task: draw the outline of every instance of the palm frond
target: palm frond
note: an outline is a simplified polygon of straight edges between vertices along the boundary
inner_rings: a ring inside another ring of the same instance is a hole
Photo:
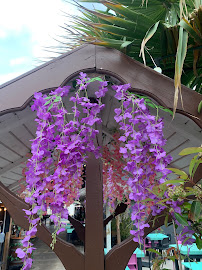
[[[185,0],[182,4],[182,0],[151,0],[143,2],[142,0],[78,0],[73,3],[81,12],[81,16],[68,16],[68,20],[71,19],[71,25],[65,25],[64,30],[66,32],[67,38],[72,41],[67,46],[67,50],[85,42],[113,48],[123,51],[131,57],[148,65],[154,67],[154,62],[161,67],[164,74],[175,79],[175,86],[176,92],[174,106],[175,108],[182,82],[200,93],[202,80],[201,70],[202,24],[202,0]],[[103,8],[93,10],[86,8],[84,3],[90,3],[101,4]],[[143,58],[139,57],[140,50]]]

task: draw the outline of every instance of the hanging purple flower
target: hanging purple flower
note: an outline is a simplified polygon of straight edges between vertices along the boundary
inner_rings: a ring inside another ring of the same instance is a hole
[[[26,178],[28,195],[24,200],[31,205],[30,209],[24,210],[30,224],[30,228],[23,242],[24,249],[17,249],[20,258],[23,258],[24,262],[23,270],[31,269],[32,261],[28,256],[34,248],[30,242],[31,237],[37,233],[37,226],[43,214],[50,208],[52,212],[51,218],[54,222],[56,229],[53,235],[52,249],[56,241],[56,236],[64,230],[61,226],[62,222],[61,219],[68,219],[68,213],[67,207],[73,203],[75,199],[79,199],[79,191],[82,185],[82,176],[83,166],[87,161],[87,152],[93,153],[97,159],[101,157],[100,148],[94,144],[94,140],[99,131],[95,126],[102,123],[100,112],[106,107],[102,103],[102,99],[108,91],[108,82],[101,81],[98,91],[95,92],[96,99],[91,99],[88,95],[88,87],[90,80],[85,73],[81,72],[77,82],[77,89],[72,97],[68,98],[72,105],[70,111],[65,108],[62,97],[67,96],[70,90],[70,86],[60,87],[51,92],[49,96],[37,92],[34,96],[34,103],[31,110],[37,110],[37,116],[36,120],[37,126],[36,137],[32,142],[31,152],[32,156],[29,160],[27,166]],[[171,156],[167,156],[163,148],[165,141],[163,137],[163,124],[162,119],[157,118],[149,113],[144,100],[128,93],[131,84],[112,86],[115,92],[115,98],[120,101],[120,108],[115,108],[115,121],[119,124],[119,128],[122,133],[119,139],[120,145],[120,152],[127,163],[124,168],[130,175],[126,184],[130,192],[129,197],[134,203],[131,207],[132,212],[131,217],[135,229],[130,231],[136,241],[141,242],[144,234],[144,229],[150,225],[144,222],[148,208],[153,215],[161,213],[165,206],[154,204],[160,200],[157,196],[149,191],[156,185],[164,182],[168,171],[166,168],[171,160]],[[108,190],[113,186],[112,181],[113,172],[112,167],[107,166]],[[153,199],[150,205],[143,202],[148,198]],[[158,181],[155,178],[157,171],[161,176]],[[67,121],[68,114],[71,114],[71,120]],[[180,205],[176,204],[177,212]]]

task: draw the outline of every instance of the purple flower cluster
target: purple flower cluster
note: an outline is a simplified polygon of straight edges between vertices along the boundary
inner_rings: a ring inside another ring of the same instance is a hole
[[[30,227],[23,242],[23,249],[17,249],[18,257],[24,260],[23,270],[27,270],[31,268],[32,262],[30,255],[33,249],[32,243],[30,241],[31,237],[37,233],[37,226],[43,214],[50,208],[52,212],[51,219],[53,220],[56,227],[53,237],[52,248],[56,242],[56,236],[63,230],[61,218],[68,219],[68,212],[67,207],[75,201],[79,196],[79,190],[82,185],[82,177],[83,166],[87,161],[88,153],[93,153],[97,159],[101,157],[100,148],[94,145],[95,138],[98,133],[97,124],[101,123],[100,113],[103,109],[102,99],[108,90],[106,81],[101,81],[99,89],[95,93],[95,97],[89,97],[87,87],[91,81],[85,73],[80,73],[80,77],[77,81],[78,88],[74,95],[69,99],[72,103],[72,109],[68,112],[63,103],[62,97],[69,95],[70,87],[66,86],[62,88],[60,87],[50,93],[49,96],[36,93],[32,110],[37,110],[37,126],[36,137],[32,142],[32,156],[28,162],[28,170],[26,173],[27,191],[29,195],[24,199],[32,207],[25,212],[30,224]],[[115,109],[115,120],[119,124],[121,132],[120,143],[120,152],[127,163],[124,169],[130,176],[127,182],[130,192],[129,199],[133,201],[131,218],[137,230],[130,231],[134,237],[134,241],[141,242],[144,234],[144,228],[149,226],[145,221],[148,205],[145,201],[149,198],[152,203],[149,207],[154,216],[160,214],[166,206],[158,203],[160,198],[151,192],[152,188],[157,186],[165,181],[168,171],[166,168],[171,161],[171,157],[167,156],[162,147],[166,144],[163,135],[163,120],[150,114],[146,106],[143,98],[138,98],[134,95],[129,94],[128,90],[131,85],[127,85],[112,86],[116,93],[114,97],[120,101],[120,107]],[[112,166],[108,166],[107,176],[109,181],[108,185],[109,189],[114,180]],[[159,180],[154,179],[157,173],[161,175]],[[171,206],[175,207],[173,203],[178,207],[180,206],[174,201]],[[122,169],[118,167],[118,172]],[[70,116],[71,120],[66,119]]]
[[[185,226],[183,228],[181,232],[177,237],[177,240],[181,241],[183,245],[193,245],[191,244],[195,243],[196,239],[194,238],[192,238],[192,237],[195,232],[189,227],[191,225],[189,221],[188,224],[189,222],[189,226]],[[182,225],[177,222],[177,221],[175,222],[179,224],[177,225]]]
[[[134,241],[141,242],[144,234],[144,228],[149,226],[149,224],[145,223],[146,203],[142,201],[149,198],[157,202],[159,199],[154,194],[149,191],[148,186],[151,190],[156,183],[151,181],[151,179],[155,173],[160,173],[161,177],[158,181],[158,183],[162,183],[165,181],[168,171],[165,167],[171,162],[171,156],[166,156],[166,152],[162,148],[165,144],[165,140],[163,137],[163,124],[162,119],[156,117],[150,114],[145,104],[143,99],[138,98],[134,95],[130,95],[127,91],[130,86],[128,83],[125,85],[113,86],[113,88],[116,92],[115,97],[122,102],[120,108],[115,109],[115,119],[123,133],[119,140],[124,143],[120,150],[120,152],[127,161],[127,165],[124,169],[131,173],[132,176],[128,179],[128,184],[132,190],[129,197],[134,203],[132,206],[132,212],[131,219],[133,220],[136,230],[132,230],[131,233],[134,237]],[[166,207],[164,206],[154,204],[151,208],[153,216],[157,215]]]
[[[23,270],[31,269],[32,260],[29,255],[32,253],[33,248],[30,240],[31,236],[36,234],[38,222],[41,220],[42,214],[46,212],[49,206],[52,212],[51,218],[56,226],[56,230],[53,234],[53,240],[51,246],[53,248],[56,241],[56,235],[62,231],[61,224],[61,218],[68,219],[68,212],[67,207],[75,201],[79,196],[79,190],[82,185],[82,178],[81,178],[83,167],[87,160],[87,156],[88,152],[94,153],[95,157],[99,158],[101,155],[99,147],[94,145],[94,140],[99,131],[95,127],[95,123],[102,123],[99,114],[104,107],[101,103],[101,99],[105,94],[107,90],[107,82],[101,82],[99,90],[95,93],[98,99],[94,102],[87,96],[87,86],[90,79],[82,72],[77,82],[79,87],[74,96],[70,98],[73,105],[72,110],[69,114],[63,104],[62,97],[68,95],[70,87],[66,86],[51,92],[49,96],[37,92],[34,96],[34,103],[31,110],[37,110],[37,116],[36,120],[37,124],[36,138],[32,142],[32,149],[31,147],[32,156],[28,162],[28,170],[26,174],[27,190],[30,194],[24,200],[32,206],[29,210],[25,210],[26,215],[30,223],[30,227],[23,242],[23,249],[17,249],[18,256],[24,260]],[[72,114],[73,120],[67,121],[66,115]],[[80,114],[84,115],[80,120]]]

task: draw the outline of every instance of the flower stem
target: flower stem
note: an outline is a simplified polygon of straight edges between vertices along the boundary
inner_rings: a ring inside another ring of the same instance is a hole
[[[173,218],[172,220],[174,233],[175,241],[176,241],[177,249],[178,257],[179,269],[182,270],[182,268],[181,257],[178,243],[177,239],[177,235],[175,226],[175,222]]]

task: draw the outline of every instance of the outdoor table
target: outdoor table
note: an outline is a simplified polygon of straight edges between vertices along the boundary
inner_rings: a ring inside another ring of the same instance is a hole
[[[160,245],[160,243],[161,241],[166,238],[169,238],[169,236],[161,233],[151,233],[147,235],[146,238],[148,238],[151,242],[151,247],[153,250],[155,246],[154,245],[154,241],[158,241]],[[152,255],[153,259],[155,257],[155,253],[153,253]]]
[[[169,238],[169,236],[161,233],[151,233],[147,235],[146,238],[148,238],[151,242],[154,241],[161,241],[166,238]]]
[[[185,269],[197,270],[201,270],[202,268],[202,262],[182,262],[182,264],[187,268]]]
[[[202,257],[202,250],[199,250],[196,245],[197,244],[195,244],[184,246],[182,244],[178,244],[180,253],[181,254],[187,257],[184,260],[184,262],[188,262],[188,259],[192,259],[190,260],[196,259],[197,262],[200,262],[200,260]],[[179,261],[175,260],[175,264],[176,270],[179,270],[179,267],[178,262]],[[177,248],[177,245],[175,244],[171,244],[173,245],[169,245],[169,247],[173,247]],[[185,270],[188,270],[188,268],[185,268]]]

